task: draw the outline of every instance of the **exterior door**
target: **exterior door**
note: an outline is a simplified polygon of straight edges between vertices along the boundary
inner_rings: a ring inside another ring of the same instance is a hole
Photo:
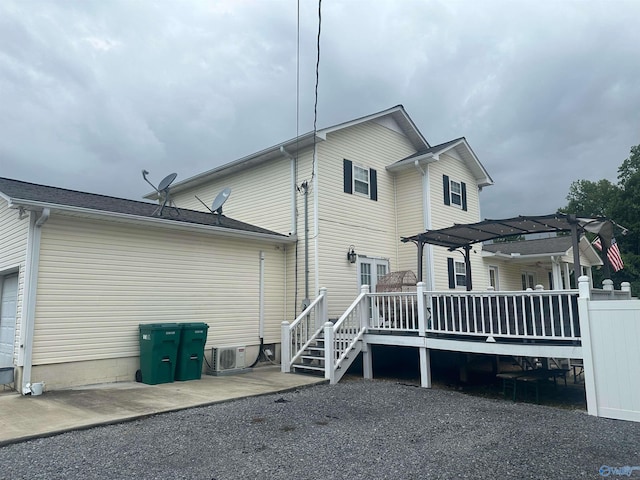
[[[370,293],[375,293],[378,280],[388,273],[389,273],[389,262],[387,259],[363,257],[358,257],[358,273],[359,271],[358,285],[359,289],[363,285],[370,285]]]
[[[12,274],[0,278],[0,367],[13,366],[13,357],[15,337],[16,323],[17,296],[18,292],[18,274]]]

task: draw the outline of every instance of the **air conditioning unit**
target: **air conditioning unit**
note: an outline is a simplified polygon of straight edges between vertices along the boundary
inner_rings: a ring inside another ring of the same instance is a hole
[[[218,374],[221,372],[244,369],[245,367],[245,351],[246,347],[242,346],[243,347],[221,347],[212,349],[211,366],[212,364],[212,374]]]

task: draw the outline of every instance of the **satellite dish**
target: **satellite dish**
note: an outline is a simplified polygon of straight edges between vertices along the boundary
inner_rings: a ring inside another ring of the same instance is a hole
[[[218,214],[222,214],[222,207],[229,197],[231,192],[231,188],[227,187],[219,193],[214,200],[211,209],[213,212],[217,212]]]
[[[168,205],[174,209],[179,215],[179,211],[171,198],[169,187],[177,177],[177,173],[172,173],[164,178],[156,188],[146,177],[149,173],[146,169],[142,169],[142,175],[144,180],[151,185],[158,194],[161,205],[154,211],[153,216],[157,215],[162,216],[164,207]]]
[[[177,173],[173,173],[169,175],[168,175],[162,180],[158,186],[157,190],[160,191],[166,190],[173,182],[176,178],[177,177]]]

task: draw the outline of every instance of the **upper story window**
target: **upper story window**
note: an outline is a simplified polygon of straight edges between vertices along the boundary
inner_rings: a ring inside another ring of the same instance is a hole
[[[363,168],[357,165],[353,165],[353,189],[355,192],[363,194],[369,196],[369,169]]]
[[[458,182],[451,179],[447,175],[443,175],[444,204],[456,206],[466,211],[467,209],[467,201],[466,184],[463,182]]]
[[[350,194],[356,193],[367,196],[372,200],[377,201],[377,173],[375,169],[354,165],[352,161],[344,159],[343,162],[343,168],[344,192]]]

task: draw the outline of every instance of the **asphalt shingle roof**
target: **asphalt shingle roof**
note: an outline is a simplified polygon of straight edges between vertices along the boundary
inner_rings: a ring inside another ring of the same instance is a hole
[[[461,140],[465,137],[461,137],[435,146],[426,149],[422,149],[415,153],[398,161],[396,163],[408,160],[409,159],[418,157],[429,153],[433,153],[441,151],[454,144],[459,142]]]
[[[63,206],[84,208],[98,212],[110,212],[148,218],[159,218],[180,223],[185,223],[212,226],[234,230],[287,237],[279,233],[230,218],[224,215],[220,216],[198,211],[171,207],[165,207],[162,216],[153,215],[158,207],[157,203],[138,201],[36,184],[0,177],[0,192],[12,199],[18,204],[20,200],[35,202],[39,202]]]

